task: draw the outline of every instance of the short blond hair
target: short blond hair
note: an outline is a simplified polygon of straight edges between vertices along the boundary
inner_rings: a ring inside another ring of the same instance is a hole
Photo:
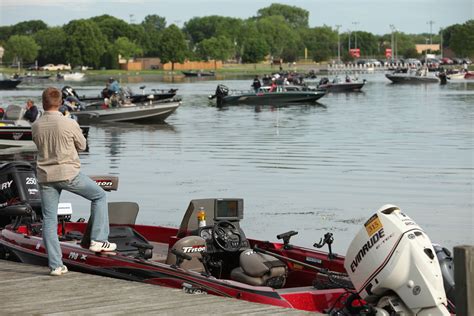
[[[42,96],[42,101],[44,110],[47,111],[52,110],[56,108],[57,108],[58,110],[62,103],[62,94],[60,90],[54,87],[48,87],[43,91]]]

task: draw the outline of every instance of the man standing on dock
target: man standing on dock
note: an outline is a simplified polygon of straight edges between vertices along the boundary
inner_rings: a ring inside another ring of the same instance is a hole
[[[57,212],[61,191],[65,190],[79,195],[91,201],[91,215],[92,225],[90,250],[95,252],[106,251],[115,251],[116,244],[108,242],[109,226],[106,192],[91,179],[80,172],[80,162],[78,152],[86,149],[86,140],[77,122],[62,115],[59,111],[62,101],[61,91],[52,87],[43,90],[42,98],[44,113],[32,126],[32,138],[38,149],[37,164],[37,175],[41,196],[43,220],[43,241],[48,254],[48,261],[51,271],[50,275],[58,276],[68,272],[67,267],[63,265],[62,255],[57,232],[58,227]]]

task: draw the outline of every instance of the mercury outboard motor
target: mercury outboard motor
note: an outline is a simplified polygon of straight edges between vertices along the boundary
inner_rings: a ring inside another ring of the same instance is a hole
[[[72,87],[68,86],[64,86],[61,90],[62,94],[63,101],[64,100],[69,96],[75,97],[75,98],[79,99],[79,97],[77,93]]]
[[[2,214],[2,210],[8,210],[15,205],[28,205],[35,211],[37,215],[41,215],[41,199],[36,177],[34,167],[28,163],[24,162],[11,162],[0,164],[0,228],[12,222],[12,217],[9,211]]]
[[[214,95],[209,96],[209,99],[212,99],[217,98],[217,105],[218,107],[222,107],[224,103],[224,97],[228,95],[229,93],[229,89],[227,86],[220,84],[219,84],[216,89],[216,91]]]

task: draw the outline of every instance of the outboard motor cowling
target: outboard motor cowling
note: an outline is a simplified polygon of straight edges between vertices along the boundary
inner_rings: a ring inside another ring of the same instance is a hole
[[[396,312],[418,315],[451,315],[446,307],[447,301],[443,285],[443,279],[437,256],[429,238],[417,224],[397,207],[393,205],[385,205],[365,223],[350,245],[346,256],[344,265],[355,288],[362,298],[381,309],[397,307]]]
[[[41,215],[41,200],[34,167],[28,163],[24,162],[10,162],[8,163],[0,164],[0,227],[3,227],[11,222],[10,216],[2,216],[2,209],[13,205],[22,204],[27,204],[39,215]]]
[[[224,97],[228,95],[229,93],[229,89],[227,86],[220,84],[219,84],[216,89],[215,94],[209,97],[209,99],[217,98],[217,106],[220,107],[224,104]]]

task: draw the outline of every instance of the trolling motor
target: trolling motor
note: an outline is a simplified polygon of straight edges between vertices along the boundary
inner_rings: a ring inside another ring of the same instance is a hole
[[[329,259],[333,259],[335,258],[335,254],[333,254],[332,250],[332,246],[331,246],[334,240],[333,235],[333,234],[328,232],[324,235],[324,239],[321,238],[319,242],[320,243],[314,243],[312,247],[321,248],[326,244],[328,245],[328,257]]]

